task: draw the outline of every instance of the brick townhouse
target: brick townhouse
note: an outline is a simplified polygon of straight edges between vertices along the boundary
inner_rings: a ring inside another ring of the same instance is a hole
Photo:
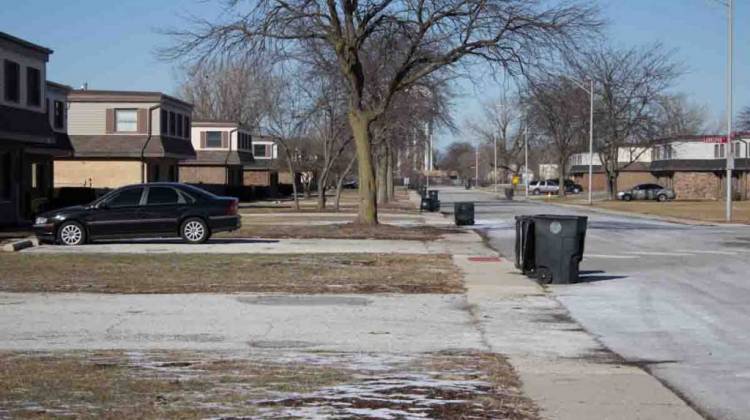
[[[72,157],[55,159],[54,174],[56,187],[83,186],[98,188],[114,188],[128,184],[157,181],[179,181],[178,162],[185,159],[194,159],[196,155],[191,142],[191,127],[192,105],[186,102],[159,92],[117,91],[83,89],[70,91],[67,96],[68,102],[67,124],[69,137],[73,151]]]
[[[69,146],[52,130],[53,110],[49,108],[48,93],[57,86],[49,87],[46,81],[46,65],[53,51],[49,49],[5,33],[0,32],[0,116],[0,225],[16,225],[28,223],[51,196],[53,183],[53,159],[71,154]]]

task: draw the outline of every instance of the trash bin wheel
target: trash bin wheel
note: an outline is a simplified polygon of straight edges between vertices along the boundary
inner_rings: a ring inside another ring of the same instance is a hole
[[[538,268],[536,271],[536,275],[537,281],[541,284],[546,285],[552,283],[553,279],[552,273],[549,269],[545,268]]]

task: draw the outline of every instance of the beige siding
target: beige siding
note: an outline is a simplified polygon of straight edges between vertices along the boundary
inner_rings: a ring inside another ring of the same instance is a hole
[[[101,160],[97,161],[85,160],[57,160],[54,164],[54,180],[56,188],[74,186],[88,186],[96,188],[116,188],[122,186],[141,182],[141,173],[142,169],[141,162],[135,161]]]
[[[97,135],[106,133],[106,110],[111,108],[115,109],[119,108],[130,109],[148,108],[158,103],[109,103],[87,102],[72,102],[69,104],[68,117],[68,133],[71,135]],[[152,123],[156,124],[154,134],[158,134],[158,126],[159,116],[157,110],[152,114],[154,119]]]

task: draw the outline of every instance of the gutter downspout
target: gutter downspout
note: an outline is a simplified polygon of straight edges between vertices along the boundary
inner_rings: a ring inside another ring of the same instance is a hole
[[[228,151],[225,160],[224,165],[226,169],[225,170],[225,184],[229,186],[229,172],[228,161],[230,157],[232,150],[232,133],[238,132],[239,128],[236,128],[229,131],[228,140]]]
[[[141,150],[140,158],[141,162],[141,184],[145,183],[146,171],[147,168],[145,160],[145,150],[150,142],[152,138],[152,115],[154,110],[161,108],[161,104],[148,107],[147,139],[143,146]]]

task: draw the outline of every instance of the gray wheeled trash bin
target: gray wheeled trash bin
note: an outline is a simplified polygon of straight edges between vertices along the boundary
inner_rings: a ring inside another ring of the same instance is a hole
[[[513,200],[514,194],[514,189],[512,188],[505,188],[504,192],[506,200]]]
[[[454,217],[456,226],[470,225],[474,225],[475,222],[474,217],[474,202],[454,202]]]
[[[535,257],[534,253],[535,249],[534,238],[534,225],[532,216],[516,216],[515,257],[515,267],[523,272],[523,274],[532,274],[535,268]]]
[[[553,283],[558,284],[566,284],[578,281],[579,271],[579,265],[584,253],[584,247],[587,224],[587,217],[583,216],[548,215],[536,215],[531,217],[533,224],[533,254],[534,266],[533,271],[537,281],[543,284]]]
[[[439,200],[438,195],[438,190],[429,190],[428,192],[429,198],[437,202]]]

